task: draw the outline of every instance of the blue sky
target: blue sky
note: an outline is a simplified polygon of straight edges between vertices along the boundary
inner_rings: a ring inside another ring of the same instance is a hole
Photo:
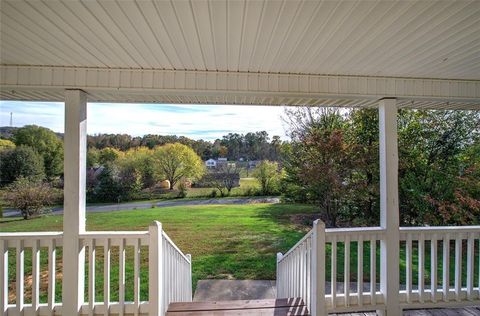
[[[284,124],[281,117],[284,112],[284,107],[221,105],[186,105],[150,104],[89,103],[88,108],[88,119],[87,130],[88,134],[109,133],[125,133],[134,136],[141,136],[146,134],[177,135],[185,136],[195,139],[213,140],[231,132],[244,133],[264,130],[268,132],[270,136],[277,135],[285,139]],[[63,103],[37,102],[0,101],[0,126],[8,126],[10,122],[10,113],[13,112],[13,126],[21,126],[32,124],[48,127],[56,132],[64,132],[64,110]]]

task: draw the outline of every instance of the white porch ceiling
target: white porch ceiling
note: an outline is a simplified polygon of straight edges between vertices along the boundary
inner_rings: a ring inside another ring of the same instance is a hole
[[[435,107],[448,102],[466,102],[475,107],[480,104],[480,1],[358,1],[236,0],[110,1],[80,1],[52,0],[46,1],[2,0],[0,10],[0,63],[4,66],[40,66],[55,73],[55,69],[90,69],[102,71],[131,71],[140,72],[169,70],[180,73],[233,73],[288,76],[304,78],[320,75],[355,77],[448,79],[454,85],[474,85],[473,92],[461,100],[444,91],[428,101]],[[135,94],[115,93],[115,87],[89,86],[80,84],[90,95],[89,100],[127,102],[218,103],[301,104],[307,102],[317,104],[322,100],[343,99],[345,94],[320,95],[300,90],[288,90],[290,100],[256,92],[255,99],[243,92],[222,90],[215,97],[218,102],[212,102],[202,89],[190,89],[183,94],[179,89],[173,94],[165,88],[152,89],[142,98],[143,87],[139,86]],[[3,75],[1,83],[1,99],[38,99],[42,100],[55,99],[61,88],[73,88],[57,84],[52,86],[13,83],[13,78]],[[361,104],[383,96],[376,93],[371,95],[349,95],[348,100]],[[408,97],[407,104],[417,100],[417,95],[400,93],[399,97]]]

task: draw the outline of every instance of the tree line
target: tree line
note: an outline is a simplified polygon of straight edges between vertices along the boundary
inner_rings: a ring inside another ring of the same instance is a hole
[[[105,134],[89,135],[87,142],[89,148],[101,149],[108,148],[114,148],[121,151],[126,151],[134,148],[145,147],[150,149],[167,144],[178,143],[191,147],[204,161],[210,158],[226,157],[230,160],[238,160],[242,158],[245,160],[278,160],[279,156],[279,149],[282,142],[279,136],[273,136],[271,140],[266,130],[257,132],[251,132],[244,134],[230,133],[214,141],[207,141],[202,139],[196,140],[183,136],[169,135],[162,135],[148,134],[141,137],[135,137],[125,134]]]

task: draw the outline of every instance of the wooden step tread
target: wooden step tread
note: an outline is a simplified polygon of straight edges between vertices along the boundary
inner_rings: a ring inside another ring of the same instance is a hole
[[[309,315],[308,309],[301,298],[289,298],[287,299],[246,300],[227,301],[207,302],[184,302],[172,303],[170,304],[166,315],[172,316],[203,315],[211,315],[215,316],[226,315],[224,316],[237,315],[267,316],[271,315],[280,316],[286,315],[299,316]]]

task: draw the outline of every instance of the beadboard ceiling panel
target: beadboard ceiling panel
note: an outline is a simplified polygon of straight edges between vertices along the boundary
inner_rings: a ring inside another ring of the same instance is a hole
[[[206,95],[201,85],[188,88],[190,92],[170,94],[163,90],[155,90],[159,95],[148,93],[143,101],[139,94],[114,98],[115,81],[104,90],[99,76],[97,86],[85,87],[82,77],[62,88],[85,88],[91,100],[103,101],[168,102],[222,103],[296,104],[304,102],[311,105],[326,104],[334,100],[336,105],[349,104],[352,100],[343,102],[344,93],[331,93],[321,98],[308,92],[310,76],[345,76],[344,82],[355,82],[355,76],[376,78],[446,80],[464,80],[458,83],[452,81],[448,84],[450,91],[435,91],[435,100],[418,100],[397,87],[398,95],[382,95],[388,97],[408,98],[408,102],[429,107],[435,102],[448,102],[450,108],[456,102],[479,103],[477,88],[480,75],[480,0],[440,1],[328,1],[298,0],[140,0],[136,1],[110,0],[89,1],[71,0],[0,0],[0,65],[10,68],[9,75],[15,74],[11,67],[18,67],[17,73],[26,67],[43,67],[54,75],[66,69],[88,69],[89,73],[133,71],[129,85],[136,89],[151,89],[136,80],[137,76],[148,78],[149,72],[176,71],[174,86],[179,84],[178,80],[185,80],[185,87],[194,76],[198,83],[203,74],[219,73],[216,86],[219,90],[235,92],[235,96],[223,96],[221,91],[216,97]],[[55,82],[66,78],[51,77],[50,88],[24,84],[3,76],[1,98],[27,98],[31,87],[31,98],[45,100],[51,97],[57,101],[61,87]],[[277,89],[270,82],[266,87],[253,76],[247,81],[240,79],[249,74],[257,74],[261,77],[277,75],[285,79],[280,84],[288,82],[288,91],[296,97],[281,98],[268,95]],[[382,86],[378,86],[373,94],[358,95],[354,98],[358,104],[365,105],[381,97]],[[466,89],[470,91],[462,101],[449,97],[451,91],[460,92]],[[230,74],[238,74],[239,80],[224,80]],[[248,96],[249,90],[255,90],[256,97]],[[258,91],[266,91],[261,97]]]
[[[119,1],[105,0],[101,1],[55,0],[43,1],[1,0],[1,63],[5,64],[189,70],[231,71],[273,73],[318,74],[465,79],[480,79],[480,1],[355,1],[233,0]]]

